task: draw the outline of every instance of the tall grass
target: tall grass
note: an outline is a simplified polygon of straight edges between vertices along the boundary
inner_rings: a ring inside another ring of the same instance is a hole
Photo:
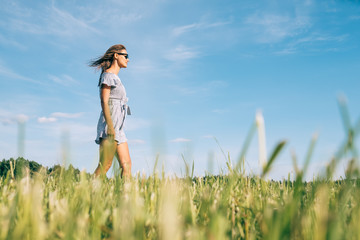
[[[28,175],[18,181],[8,178],[0,180],[0,239],[224,239],[228,238],[241,239],[359,239],[360,233],[358,225],[360,218],[360,210],[358,202],[360,195],[359,180],[347,179],[340,181],[332,181],[325,178],[308,183],[302,181],[300,174],[295,181],[268,181],[258,177],[248,177],[237,174],[222,176],[209,176],[201,178],[159,178],[157,174],[147,177],[138,174],[129,181],[123,181],[119,176],[109,179],[95,179],[82,171],[78,176],[63,169],[58,175],[49,175],[41,171],[32,178]]]
[[[360,129],[359,121],[353,126],[345,119],[346,139],[329,163],[326,173],[310,182],[305,182],[304,178],[316,143],[316,136],[311,140],[304,165],[299,167],[295,154],[293,160],[296,176],[295,180],[271,181],[264,178],[287,142],[282,141],[274,148],[267,161],[260,176],[246,176],[244,169],[244,160],[247,148],[255,130],[251,128],[243,149],[236,165],[232,168],[231,159],[227,158],[228,174],[219,176],[193,177],[193,165],[188,164],[184,158],[186,173],[184,177],[166,177],[164,172],[159,176],[155,165],[153,174],[146,176],[138,173],[125,182],[117,173],[113,178],[95,178],[84,171],[77,175],[72,168],[59,170],[49,175],[42,169],[31,178],[28,171],[22,179],[14,180],[9,173],[7,178],[0,178],[0,239],[175,239],[360,239],[359,223],[360,219],[360,187],[357,151],[354,144],[354,140]],[[331,179],[339,161],[345,158],[350,159],[345,178],[337,181]],[[340,103],[341,112],[347,111],[344,104]]]

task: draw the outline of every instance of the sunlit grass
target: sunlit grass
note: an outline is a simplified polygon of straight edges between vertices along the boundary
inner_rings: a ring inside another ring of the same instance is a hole
[[[226,159],[228,168],[227,174],[215,176],[193,177],[194,165],[189,165],[184,158],[186,174],[182,177],[166,177],[164,172],[156,172],[156,163],[153,172],[149,177],[138,173],[129,180],[121,179],[118,173],[111,178],[96,178],[85,172],[77,172],[72,168],[67,169],[59,168],[49,174],[44,168],[32,175],[25,169],[22,177],[14,177],[14,168],[9,169],[7,176],[0,178],[0,239],[175,239],[360,239],[359,223],[360,219],[360,187],[357,151],[353,143],[359,131],[360,121],[353,126],[346,120],[345,124],[346,139],[329,163],[325,173],[310,182],[305,182],[304,178],[317,140],[316,134],[311,141],[303,166],[299,166],[295,154],[293,160],[296,175],[295,180],[271,181],[264,178],[287,142],[281,140],[271,153],[259,176],[247,176],[244,170],[244,157],[255,128],[251,128],[238,160],[233,168],[230,157]],[[350,160],[344,179],[335,181],[331,179],[338,162],[345,158]],[[346,112],[345,104],[340,103],[341,112]]]
[[[340,239],[345,238],[358,239],[360,235],[358,224],[360,217],[360,210],[358,202],[360,195],[360,181],[348,179],[340,181],[321,179],[308,183],[303,182],[300,177],[295,181],[269,181],[256,177],[248,177],[237,174],[222,176],[209,176],[202,178],[160,178],[156,175],[148,177],[137,175],[125,183],[119,176],[109,179],[93,178],[84,172],[77,174],[63,169],[56,174],[48,176],[45,171],[41,171],[31,178],[29,174],[20,180],[14,180],[10,177],[0,179],[0,239],[102,239],[222,239],[226,238],[245,239],[290,239]]]

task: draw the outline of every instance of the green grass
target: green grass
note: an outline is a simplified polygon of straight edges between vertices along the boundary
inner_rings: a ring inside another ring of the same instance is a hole
[[[163,171],[160,178],[155,165],[152,176],[135,175],[131,180],[125,181],[117,174],[112,178],[96,178],[85,172],[78,172],[73,167],[66,170],[60,167],[50,172],[42,168],[37,172],[30,174],[26,167],[24,174],[20,174],[13,162],[8,174],[0,179],[0,239],[163,239],[167,240],[184,239],[360,239],[360,187],[358,157],[354,141],[360,129],[360,120],[353,127],[348,120],[346,106],[340,102],[340,107],[344,121],[346,136],[345,140],[329,163],[324,174],[309,182],[303,181],[316,143],[316,136],[311,140],[303,167],[299,166],[295,155],[293,155],[294,169],[296,173],[295,180],[271,181],[266,179],[266,175],[287,142],[282,141],[275,147],[259,176],[246,176],[244,166],[244,157],[255,130],[251,128],[234,169],[230,158],[224,154],[229,173],[219,176],[193,177],[194,164],[189,165],[184,158],[186,174],[183,178],[165,176]],[[331,180],[338,163],[342,159],[350,160],[343,180]]]
[[[31,178],[29,173],[24,178],[17,180],[12,179],[10,174],[0,180],[0,239],[231,239],[360,239],[359,223],[360,217],[360,181],[351,178],[339,181],[333,181],[324,177],[308,183],[304,182],[300,173],[295,181],[270,181],[257,177],[247,177],[236,171],[224,176],[208,176],[201,178],[159,178],[157,174],[147,177],[138,174],[126,182],[118,176],[110,179],[104,178],[95,179],[85,172],[75,173],[73,169],[67,170],[62,169],[55,174],[48,174],[43,168]]]

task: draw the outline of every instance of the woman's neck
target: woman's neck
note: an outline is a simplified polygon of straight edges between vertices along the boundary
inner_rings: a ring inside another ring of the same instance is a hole
[[[117,75],[118,75],[119,71],[120,71],[120,67],[115,65],[113,65],[104,72],[106,72],[113,73]]]

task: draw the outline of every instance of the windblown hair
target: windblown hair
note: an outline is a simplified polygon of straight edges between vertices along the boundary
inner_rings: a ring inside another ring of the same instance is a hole
[[[100,86],[100,82],[102,74],[109,68],[110,68],[113,62],[115,53],[119,53],[122,50],[126,49],[124,45],[120,44],[119,44],[111,46],[107,51],[106,51],[104,55],[92,61],[90,61],[89,66],[92,67],[96,67],[97,69],[101,69],[101,74],[100,74],[98,86]]]

